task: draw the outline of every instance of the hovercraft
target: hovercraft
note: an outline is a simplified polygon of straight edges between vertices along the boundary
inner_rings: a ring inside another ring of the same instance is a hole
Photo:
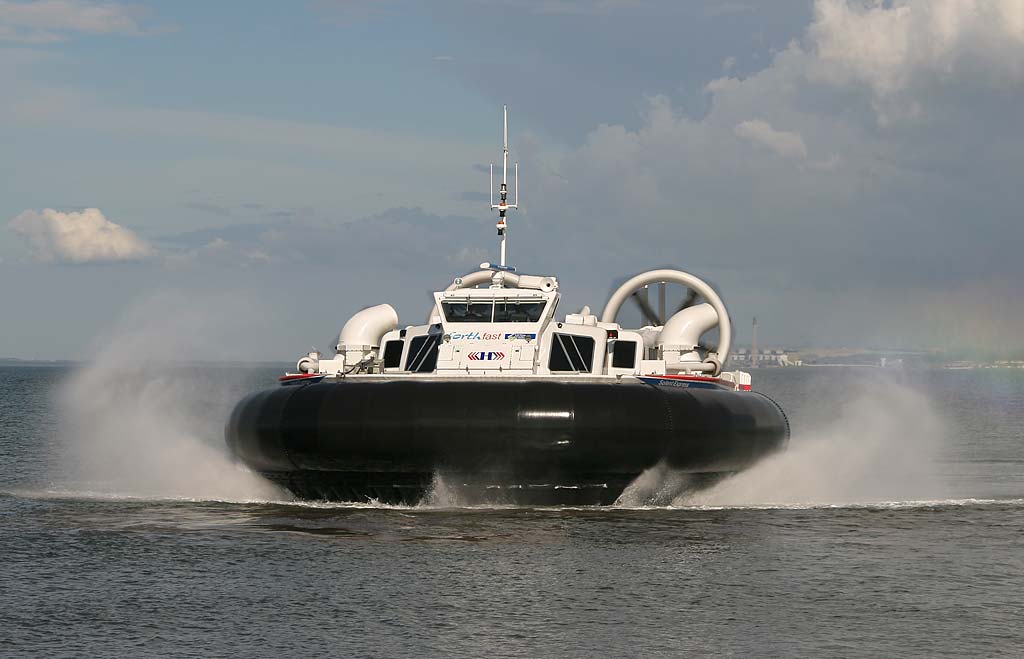
[[[245,465],[302,498],[413,504],[421,500],[441,474],[447,487],[466,492],[465,500],[533,504],[611,504],[641,472],[658,464],[693,476],[696,484],[741,471],[785,445],[790,429],[783,410],[771,398],[752,390],[749,373],[722,370],[731,348],[732,328],[727,310],[717,292],[702,279],[680,270],[658,269],[635,275],[614,291],[599,317],[586,307],[559,320],[554,315],[561,295],[556,277],[522,274],[506,264],[507,211],[518,207],[518,176],[515,203],[509,203],[507,180],[508,146],[506,113],[502,176],[497,204],[500,264],[485,263],[435,294],[427,324],[400,327],[395,309],[386,303],[359,311],[343,325],[333,358],[314,351],[297,360],[296,372],[283,375],[277,387],[253,393],[237,404],[225,428],[228,447]],[[648,325],[630,330],[617,322],[625,302],[636,303]],[[665,293],[667,285],[684,287],[687,294],[669,317]],[[717,329],[717,347],[701,343],[702,337]],[[652,285],[659,287],[658,309],[647,298]]]

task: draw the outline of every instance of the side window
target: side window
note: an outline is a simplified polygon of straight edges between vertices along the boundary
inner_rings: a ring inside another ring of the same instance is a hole
[[[548,367],[551,372],[592,372],[593,361],[595,346],[595,341],[592,337],[555,333],[552,337],[552,343]]]
[[[417,336],[411,339],[405,370],[412,372],[433,372],[436,368],[439,345],[441,335],[437,334]]]
[[[612,357],[612,368],[635,368],[636,341],[627,341],[617,340],[613,342]]]
[[[401,364],[401,357],[404,345],[404,341],[399,339],[386,342],[383,354],[383,364],[384,368],[398,368]]]

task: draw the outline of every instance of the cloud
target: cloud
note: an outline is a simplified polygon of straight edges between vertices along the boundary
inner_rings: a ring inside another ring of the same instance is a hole
[[[734,127],[733,132],[738,136],[765,147],[781,156],[791,158],[806,158],[808,154],[806,146],[800,134],[796,132],[787,132],[774,129],[769,123],[759,119],[741,122]]]
[[[39,31],[20,31],[11,26],[0,23],[0,42],[4,42],[28,45],[39,45],[56,43],[64,40],[62,37],[51,32]]]
[[[560,159],[522,158],[524,172],[529,172],[531,205],[556,218],[549,240],[557,244],[592,232],[602,237],[583,247],[604,270],[635,269],[643,263],[673,263],[714,277],[735,309],[755,314],[794,340],[907,342],[928,345],[963,334],[949,316],[904,304],[907,298],[934,300],[951,288],[999,298],[1003,304],[1024,306],[1024,291],[995,290],[988,282],[1024,277],[1016,246],[1024,243],[1014,172],[1024,169],[1024,138],[1017,115],[1024,100],[1018,63],[1024,62],[1024,42],[1018,39],[1024,2],[849,2],[818,0],[808,28],[758,72],[705,83],[706,111],[692,112],[665,96],[653,96],[638,121],[604,125],[590,131],[582,146],[565,150]],[[1013,336],[1012,326],[994,314],[992,336]],[[779,167],[779,156],[791,159],[793,167]],[[595,266],[585,276],[596,281],[600,275]],[[577,199],[587,199],[585,210],[574,206]],[[875,29],[886,36],[876,44]]]
[[[466,7],[479,9],[542,15],[598,16],[652,8],[657,9],[659,4],[658,0],[464,0],[460,2],[451,4],[461,8]],[[332,20],[341,24],[350,24],[354,21],[379,18],[405,11],[416,4],[413,0],[376,0],[369,2],[362,0],[319,0],[313,4],[318,9],[327,13]]]
[[[722,77],[709,81],[704,87],[704,92],[713,93],[737,87],[741,82],[738,78],[728,77]]]
[[[27,241],[37,259],[44,262],[59,262],[82,263],[139,260],[155,256],[155,250],[132,231],[105,218],[100,209],[90,208],[77,212],[62,212],[47,208],[41,211],[26,210],[13,219],[7,226]]]
[[[327,263],[342,262],[356,270],[361,267],[376,269],[382,267],[414,270],[431,269],[425,263],[435,257],[446,258],[461,251],[491,245],[492,223],[471,218],[430,214],[418,208],[391,208],[379,214],[367,217],[326,217],[309,211],[267,220],[181,233],[165,237],[163,241],[181,251],[217,249],[247,258],[293,264],[306,261]]]
[[[469,190],[462,192],[459,196],[459,200],[482,204],[490,204],[491,200],[491,196],[484,192],[477,190]]]
[[[504,5],[512,10],[520,10],[540,14],[573,15],[603,15],[645,8],[652,4],[643,0],[506,0],[496,3],[492,0],[490,1],[495,4]]]
[[[818,0],[815,6],[815,20],[807,34],[826,73],[838,79],[842,75],[865,83],[881,94],[893,92],[910,84],[914,76],[923,73],[939,73],[951,77],[972,60],[982,60],[991,73],[1007,80],[1021,80],[1024,60],[1020,47],[1024,44],[1024,4],[1017,0],[897,0],[891,3],[871,2],[865,4],[851,3],[841,0]]]
[[[509,29],[527,39],[522,57],[505,61],[514,98],[512,145],[524,173],[524,211],[512,217],[512,255],[521,269],[559,275],[570,305],[599,302],[614,275],[670,263],[710,277],[723,291],[742,328],[756,312],[766,331],[797,341],[820,337],[829,343],[894,337],[933,343],[967,335],[952,314],[930,314],[950,289],[1024,309],[1024,291],[1008,285],[997,290],[992,283],[1023,280],[1024,223],[1019,222],[1019,173],[1024,167],[1024,137],[1017,115],[1024,102],[1019,1],[800,1],[800,9],[749,3],[755,10],[712,21],[690,3],[662,3],[659,18],[646,11],[623,12],[610,21],[508,12]],[[258,201],[270,208],[312,208],[314,213],[246,213],[235,204],[194,206],[210,224],[233,224],[189,237],[197,269],[252,260],[251,272],[280,272],[280,287],[292,289],[314,268],[337,269],[337,280],[363,282],[368,274],[406,278],[396,295],[422,296],[408,270],[422,267],[441,282],[466,244],[493,253],[493,226],[467,189],[487,190],[485,159],[496,150],[489,132],[482,140],[432,139],[424,125],[411,126],[407,135],[381,133],[342,121],[331,124],[104,103],[83,85],[80,99],[18,93],[0,105],[0,123],[40,134],[56,124],[144,144],[149,152],[187,141],[225,157],[176,161],[153,185],[170,191],[152,216],[182,199]],[[483,3],[468,1],[429,7],[452,38],[418,49],[417,63],[501,108],[492,59],[474,56],[494,19]],[[394,200],[393,180],[417,179],[423,214],[383,212]],[[1007,318],[993,314],[989,336],[1024,343]],[[677,56],[681,39],[706,56],[703,64]],[[393,13],[396,21],[422,21],[412,2]],[[447,67],[430,67],[435,52],[457,58]],[[471,214],[477,219],[445,222],[432,216]],[[0,60],[17,75],[29,67]],[[725,56],[735,56],[738,64],[723,72]],[[161,256],[180,249],[160,242]],[[532,143],[522,125],[539,131]],[[424,169],[424,152],[437,163]],[[8,209],[8,218],[30,203]]]
[[[215,203],[202,201],[191,201],[180,204],[184,207],[189,209],[223,217],[231,217],[234,213],[234,209],[230,207]]]
[[[64,40],[66,33],[104,34],[123,34],[138,35],[144,32],[137,19],[143,12],[138,8],[111,2],[90,2],[83,0],[48,0],[22,1],[0,0],[0,41],[39,44]]]
[[[1008,90],[1024,81],[1024,3],[1019,0],[895,0],[891,2],[850,3],[845,0],[816,0],[814,21],[807,32],[807,48],[813,59],[809,77],[843,87],[865,86],[872,91],[879,118],[883,122],[891,119],[893,114],[913,116],[919,109],[915,105],[899,102],[899,96],[922,85],[946,82],[967,76],[975,83]]]

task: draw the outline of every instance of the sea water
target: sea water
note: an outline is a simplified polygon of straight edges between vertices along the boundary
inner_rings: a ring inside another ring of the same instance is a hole
[[[817,367],[754,371],[754,386],[778,400],[790,416],[794,433],[788,451],[710,489],[694,491],[683,476],[655,467],[644,474],[609,508],[473,507],[438,482],[434,492],[417,508],[299,502],[233,463],[223,449],[222,427],[232,403],[248,391],[271,385],[282,367],[196,366],[140,367],[127,359],[103,355],[86,367],[0,367],[0,656],[485,656],[787,656],[854,657],[1022,656],[1024,632],[1024,371],[963,371]]]

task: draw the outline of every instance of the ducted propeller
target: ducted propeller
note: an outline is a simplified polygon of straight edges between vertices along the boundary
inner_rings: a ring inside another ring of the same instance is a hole
[[[649,283],[639,286],[630,294],[630,298],[638,308],[645,322],[655,326],[663,326],[671,315],[698,303],[701,298],[700,294],[695,290],[686,286],[682,287],[685,292],[679,300],[678,304],[671,306],[667,304],[669,296],[669,284],[674,282],[661,281]],[[656,283],[658,305],[657,309],[651,304],[649,292]],[[675,308],[670,315],[666,313],[667,309]],[[673,284],[672,289],[678,289],[678,286]]]
[[[689,369],[718,374],[729,353],[732,335],[731,326],[727,311],[719,295],[708,283],[689,273],[675,269],[663,268],[640,273],[619,284],[610,297],[601,315],[601,322],[615,323],[624,302],[630,298],[639,309],[644,321],[662,329],[659,338],[662,344],[672,346],[672,350],[690,350],[679,347],[689,339],[688,346],[696,345],[704,354],[700,365]],[[718,327],[718,346],[711,346],[698,340],[700,335]],[[668,303],[668,284],[684,289],[677,305],[670,307]],[[658,300],[656,310],[649,298],[650,287],[657,284]],[[678,338],[685,340],[672,343],[665,333],[681,332]],[[695,336],[688,336],[688,331],[691,335],[695,327],[699,333]],[[670,315],[667,310],[671,308],[676,310]],[[685,317],[679,314],[687,309]]]

